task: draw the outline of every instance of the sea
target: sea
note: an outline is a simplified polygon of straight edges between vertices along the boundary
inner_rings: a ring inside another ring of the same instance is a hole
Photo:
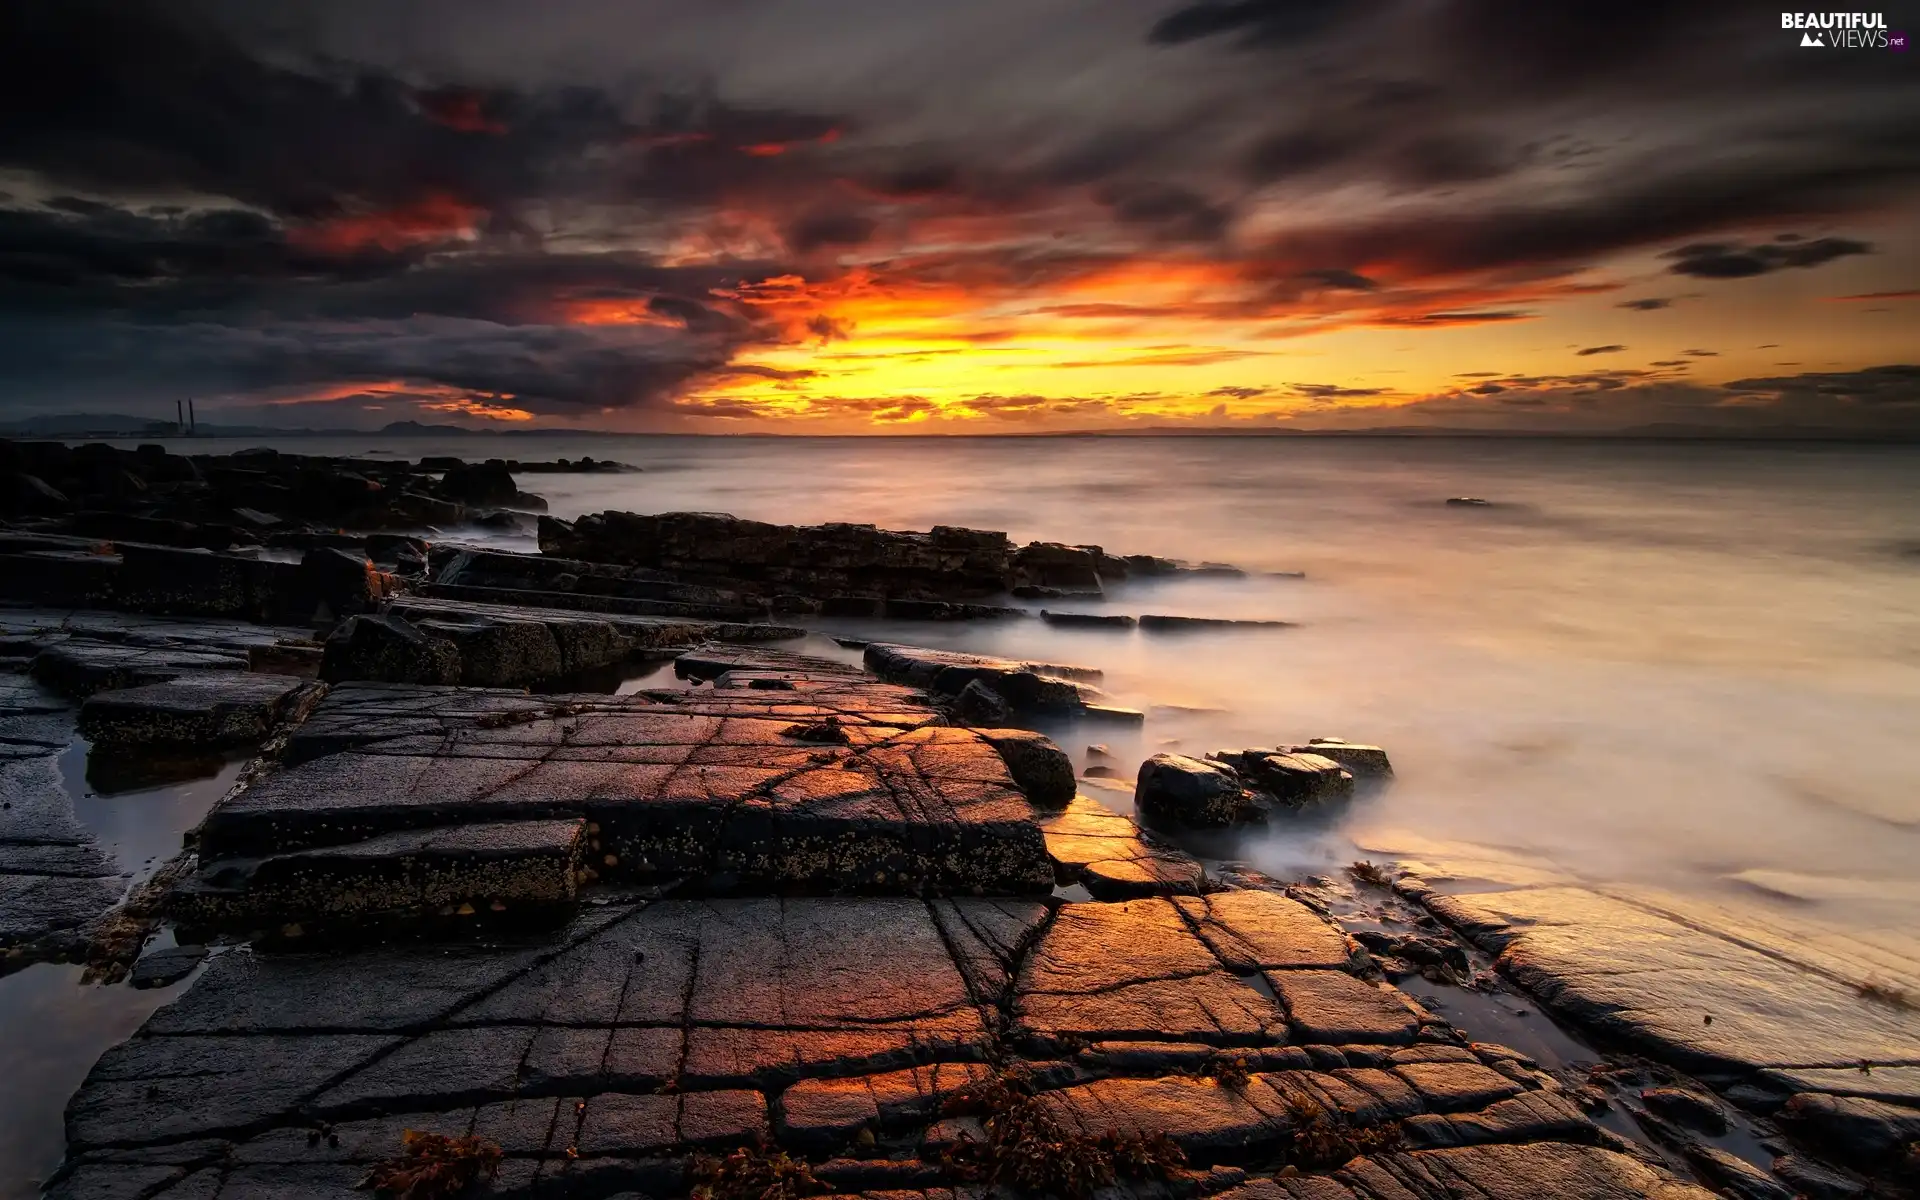
[[[1143,726],[1050,729],[1081,765],[1107,763],[1123,780],[1088,794],[1124,810],[1133,767],[1148,754],[1278,745],[1329,736],[1385,746],[1397,777],[1331,821],[1269,828],[1205,847],[1210,859],[1285,879],[1335,873],[1356,859],[1396,863],[1459,888],[1496,888],[1559,880],[1652,890],[1793,923],[1899,937],[1920,919],[1920,446],[1822,443],[1379,437],[710,438],[498,435],[169,442],[176,451],[214,454],[260,444],[307,454],[616,459],[638,472],[523,476],[561,519],[603,510],[724,512],[788,525],[841,520],[916,531],[939,523],[1243,568],[1245,576],[1124,584],[1099,603],[1046,602],[1053,609],[1287,620],[1292,625],[1177,634],[1057,627],[1036,619],[961,623],[836,621],[822,631],[1100,667],[1113,702],[1146,712]],[[0,979],[1,1081],[23,1078],[21,1023],[62,1009],[58,995],[87,992],[53,967]],[[0,1081],[0,1114],[44,1132],[91,1058],[39,1066],[37,1096]],[[46,1146],[0,1148],[0,1173],[15,1181],[51,1167]],[[131,1027],[124,1012],[105,1023],[77,998],[69,1007],[104,1049]],[[491,536],[492,544],[535,550],[531,534]],[[802,647],[852,655],[821,636]]]

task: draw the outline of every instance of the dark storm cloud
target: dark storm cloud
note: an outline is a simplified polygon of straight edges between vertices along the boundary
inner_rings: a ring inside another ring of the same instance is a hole
[[[1249,45],[1284,43],[1313,37],[1344,21],[1354,20],[1368,5],[1351,0],[1204,0],[1173,11],[1156,23],[1148,34],[1151,41],[1163,44],[1177,44],[1220,35],[1234,35]]]
[[[555,0],[537,7],[426,0],[17,0],[0,8],[0,384],[7,396],[179,380],[268,388],[366,378],[516,395],[541,412],[629,406],[658,411],[759,347],[844,340],[858,325],[806,306],[808,298],[867,275],[876,295],[927,288],[1084,320],[1342,318],[1413,330],[1523,319],[1621,252],[1674,248],[1674,273],[1728,280],[1865,253],[1845,222],[1909,204],[1920,178],[1916,76],[1886,55],[1836,69],[1789,46],[1772,22],[1720,0],[1691,5],[1503,0],[1123,0],[1068,23],[1018,0],[880,10],[738,0],[723,18],[659,0]],[[1070,289],[1080,281],[1127,273],[1195,279],[1190,301]],[[999,320],[979,320],[974,337],[1012,337]],[[1798,225],[1828,236],[1754,241]],[[1204,348],[1173,358],[1221,362]]]
[[[1851,239],[1831,237],[1810,240],[1784,235],[1774,242],[1754,245],[1735,243],[1697,243],[1681,247],[1664,255],[1674,261],[1668,269],[1672,273],[1707,279],[1729,279],[1751,277],[1786,268],[1812,268],[1846,256],[1869,254],[1872,248],[1869,244]]]

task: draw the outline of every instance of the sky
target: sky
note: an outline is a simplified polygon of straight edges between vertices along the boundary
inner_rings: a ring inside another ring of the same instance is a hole
[[[372,429],[391,421],[659,432],[1008,434],[1077,430],[1425,428],[1599,432],[1653,424],[1920,434],[1920,56],[1885,44],[1920,23],[1918,7],[1808,48],[1776,9],[1710,0],[954,0],[11,0],[0,8],[0,417],[82,412],[168,417],[189,396],[206,422]]]

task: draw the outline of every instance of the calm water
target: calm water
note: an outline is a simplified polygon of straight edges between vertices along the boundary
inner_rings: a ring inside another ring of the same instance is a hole
[[[723,511],[785,523],[848,520],[918,530],[940,522],[1275,571],[1306,571],[1307,579],[1139,586],[1108,601],[1109,610],[1291,618],[1298,630],[1175,637],[1052,629],[1037,622],[864,631],[1103,666],[1122,702],[1160,707],[1136,742],[1096,733],[1122,756],[1335,735],[1387,745],[1401,778],[1331,836],[1276,838],[1247,852],[1268,866],[1344,862],[1358,845],[1390,854],[1452,840],[1543,860],[1592,878],[1794,895],[1852,921],[1910,920],[1920,886],[1920,518],[1920,448],[1480,441],[1180,439],[496,439],[387,441],[388,452],[613,457],[645,468],[637,475],[527,477],[561,517],[608,508]],[[305,441],[285,448],[365,453],[372,443]],[[1490,508],[1446,507],[1455,495],[1487,497]]]

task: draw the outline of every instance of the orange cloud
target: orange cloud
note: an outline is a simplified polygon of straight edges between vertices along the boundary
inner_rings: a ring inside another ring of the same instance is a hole
[[[484,98],[480,92],[454,88],[421,93],[416,97],[422,112],[437,123],[461,132],[499,135],[507,133],[507,125],[489,117],[484,110]]]

